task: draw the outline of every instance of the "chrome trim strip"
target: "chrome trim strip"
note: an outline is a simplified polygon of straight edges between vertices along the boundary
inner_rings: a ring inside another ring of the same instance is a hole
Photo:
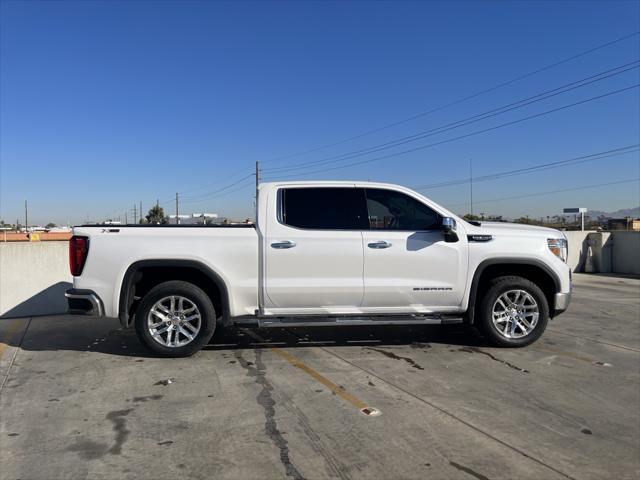
[[[89,316],[100,317],[104,317],[104,310],[101,301],[98,296],[94,293],[88,294],[80,294],[67,291],[65,294],[65,298],[76,299],[85,299],[89,301],[92,305],[93,309],[91,314],[86,314]]]

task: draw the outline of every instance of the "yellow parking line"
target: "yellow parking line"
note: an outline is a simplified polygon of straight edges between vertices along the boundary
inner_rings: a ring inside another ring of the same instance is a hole
[[[0,359],[3,356],[5,351],[9,345],[9,343],[12,339],[21,326],[25,319],[17,319],[13,320],[9,320],[10,324],[2,333],[2,337],[0,340]]]
[[[367,408],[367,404],[355,396],[349,393],[341,387],[319,373],[294,356],[290,354],[286,351],[279,348],[272,348],[271,350],[286,360],[292,365],[302,370],[329,389],[338,396],[360,410]]]
[[[296,357],[285,350],[277,347],[270,347],[271,350],[282,358],[286,360],[293,366],[300,369],[309,375],[317,381],[326,387],[337,396],[341,398],[359,410],[366,415],[375,416],[381,413],[373,407],[369,407],[367,403],[347,391],[307,365],[301,360]],[[253,332],[245,329],[244,332],[253,338],[261,342],[266,341]]]

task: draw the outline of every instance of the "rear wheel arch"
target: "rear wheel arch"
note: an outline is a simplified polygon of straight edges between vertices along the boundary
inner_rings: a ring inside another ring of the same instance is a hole
[[[560,280],[555,272],[541,261],[533,259],[515,258],[488,259],[480,263],[474,273],[470,290],[466,319],[469,324],[474,324],[476,306],[489,285],[491,280],[501,276],[513,275],[527,279],[538,285],[545,295],[552,315],[555,293],[560,292]]]
[[[128,267],[125,273],[120,287],[118,315],[121,324],[125,327],[130,326],[133,322],[136,311],[142,297],[155,286],[167,281],[180,280],[194,284],[203,290],[210,298],[218,316],[217,321],[222,326],[228,324],[230,318],[229,295],[227,285],[221,276],[208,266],[200,262],[192,260],[170,259],[160,259],[158,260],[143,260],[135,262]]]

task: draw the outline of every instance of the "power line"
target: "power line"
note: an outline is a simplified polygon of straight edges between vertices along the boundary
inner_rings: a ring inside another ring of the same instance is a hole
[[[186,201],[200,201],[205,199],[210,196],[218,193],[228,189],[236,185],[249,178],[252,178],[256,175],[253,173],[248,175],[247,175],[236,181],[222,188],[212,191],[201,194],[186,197]]]
[[[188,190],[184,190],[179,193],[183,194],[211,187],[212,186],[218,185],[238,176],[240,174],[251,170],[247,167],[248,168],[243,168],[235,171],[235,173],[226,176],[219,180],[199,187],[195,187]],[[194,196],[202,195],[204,194],[197,194]]]
[[[188,196],[185,198],[194,199],[200,197],[205,197],[217,192],[224,190],[238,183],[248,177],[243,177],[236,182],[216,190]],[[218,185],[222,184],[226,180],[221,180],[209,184],[180,192],[181,196],[185,193],[203,189],[214,185]],[[157,204],[163,207],[174,203],[174,197],[170,197],[162,201],[163,202],[158,201]],[[223,178],[226,179],[232,178],[236,176],[236,174],[231,174]],[[243,169],[244,172],[248,169]],[[253,176],[253,173],[248,176]]]
[[[250,185],[253,185],[253,174],[249,177],[244,179],[245,183],[241,185],[237,188],[206,198],[197,200],[192,200],[184,201],[184,203],[200,203],[204,201],[209,201],[241,190],[246,188]],[[250,177],[252,181],[248,183],[246,182]]]
[[[283,157],[277,157],[280,159],[296,156],[332,146],[383,130],[429,114],[463,102],[518,81],[585,55],[625,40],[634,36],[640,34],[640,30],[597,46],[548,65],[510,80],[455,101],[428,111],[419,113],[408,118],[364,133],[354,137],[303,152],[304,153],[290,155]],[[199,197],[203,199],[209,196],[225,190],[241,182],[246,177],[244,177],[222,188],[209,192],[192,196],[193,201]],[[224,181],[224,180],[211,184],[183,191],[182,194],[205,188],[212,185],[218,185]],[[172,199],[168,199],[162,203],[163,206],[173,201]],[[237,175],[234,174],[224,178],[232,178]],[[277,159],[271,159],[266,162],[273,161]],[[248,171],[244,168],[243,171]]]
[[[476,203],[487,203],[518,199],[533,197],[558,193],[581,190],[606,186],[629,183],[636,182],[640,182],[640,177],[632,179],[611,182],[588,185],[564,189],[540,192],[530,194],[506,197],[484,200],[474,202]],[[467,202],[463,203],[457,204],[449,204],[448,207],[455,207],[467,205]]]
[[[307,176],[369,163],[399,156],[425,149],[478,135],[537,118],[566,109],[614,95],[637,88],[640,84],[634,84],[634,85],[605,93],[600,95],[535,114],[501,124],[491,127],[479,130],[455,137],[397,152],[373,158],[313,171],[294,175],[290,175],[278,178],[293,178],[301,176]]]
[[[473,183],[487,181],[524,174],[533,173],[544,170],[578,164],[610,157],[620,156],[639,151],[640,144],[636,144],[596,153],[548,163],[541,164],[519,169],[501,172],[477,177],[473,177]],[[460,178],[460,179],[426,185],[411,187],[415,190],[426,190],[469,183],[469,178]]]
[[[406,119],[375,129],[353,137],[336,142],[299,153],[270,159],[266,162],[274,161],[278,159],[289,158],[305,154],[342,143],[389,128],[449,107],[511,84],[528,77],[588,54],[598,50],[623,41],[640,34],[640,30],[597,46],[530,72],[476,93],[425,112],[421,112]],[[222,188],[209,192],[192,196],[191,199],[195,202],[198,197],[204,199],[209,196],[214,195],[242,182],[248,176],[242,178],[235,182]],[[184,193],[199,190],[208,186],[222,183],[222,181],[204,186],[194,188],[183,192]],[[168,199],[162,203],[163,206],[171,202],[173,199]],[[232,178],[236,174],[225,177]]]
[[[264,171],[273,172],[285,170],[295,170],[335,163],[373,153],[416,141],[451,130],[465,126],[542,101],[549,98],[559,95],[626,72],[639,67],[640,61],[636,60],[569,83],[524,99],[496,108],[466,118],[424,131],[380,144],[346,153],[314,161],[306,162],[291,166],[275,167]]]
[[[631,38],[640,34],[640,30],[594,47],[537,69],[483,90],[429,110],[418,113],[404,119],[390,123],[338,141],[295,153],[276,157],[267,160],[262,163],[264,163],[287,159],[301,156],[352,141],[411,121],[416,119],[459,104],[517,82],[524,79],[550,69],[607,47]]]
[[[236,185],[247,179],[247,178],[254,177],[253,173],[243,177],[236,181],[230,184],[218,189],[200,194],[190,196],[182,197],[181,198],[183,202],[188,203],[193,203],[205,200],[209,197],[223,191]],[[166,206],[175,202],[175,198],[173,197],[162,202],[157,202],[159,206]],[[181,197],[184,193],[180,192]]]

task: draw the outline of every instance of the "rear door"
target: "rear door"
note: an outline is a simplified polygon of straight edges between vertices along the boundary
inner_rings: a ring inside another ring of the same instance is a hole
[[[277,191],[276,218],[267,220],[264,257],[265,263],[265,310],[269,313],[338,313],[355,311],[360,307],[364,293],[362,229],[367,227],[366,210],[363,191],[351,184],[333,187],[317,187],[295,186],[281,188]]]
[[[462,234],[458,242],[446,243],[441,228],[442,216],[417,198],[396,190],[380,188],[365,188],[370,228],[363,232],[364,266],[364,292],[363,309],[371,313],[392,311],[426,312],[447,310],[460,304],[464,290],[467,267],[466,254],[466,237]]]

